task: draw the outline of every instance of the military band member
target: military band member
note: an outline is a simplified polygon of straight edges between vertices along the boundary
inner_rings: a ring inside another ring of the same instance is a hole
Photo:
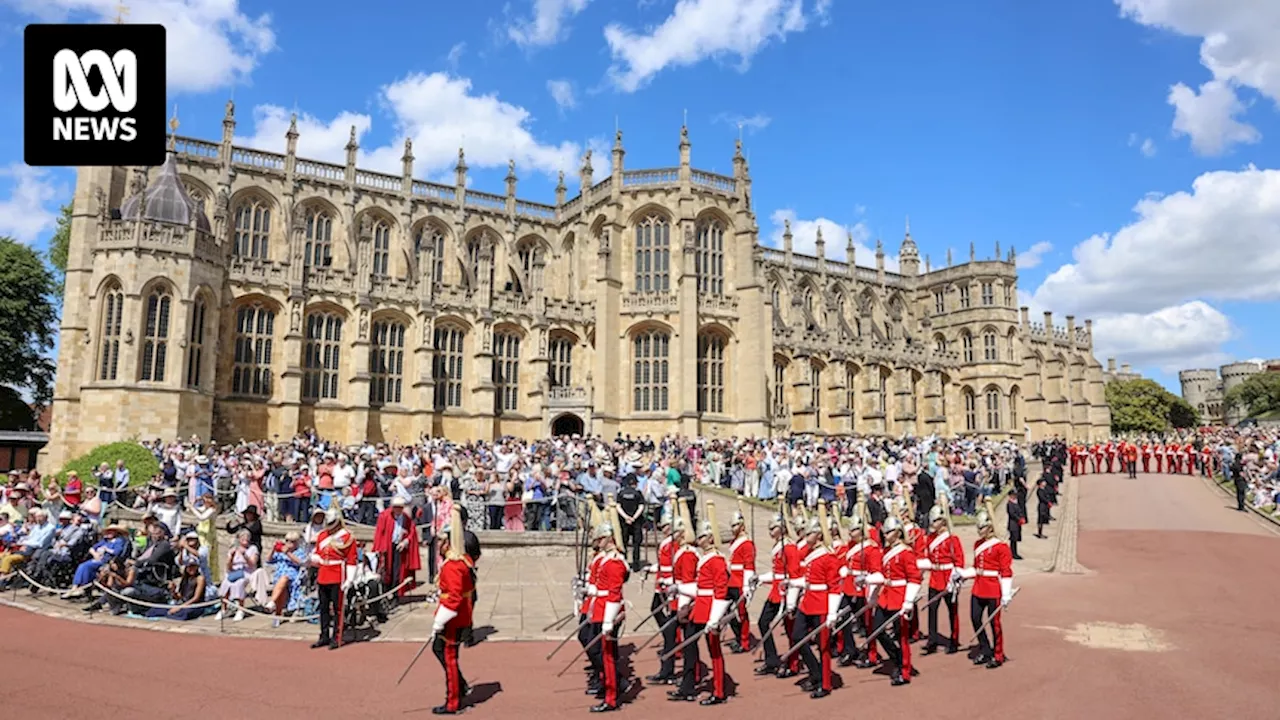
[[[883,572],[868,576],[868,583],[882,585],[878,596],[875,626],[879,628],[891,622],[878,638],[891,663],[891,683],[895,686],[908,684],[913,674],[908,637],[909,621],[922,579],[913,550],[906,544],[901,521],[892,517],[886,519],[883,529],[886,545],[882,562]]]
[[[730,605],[728,596],[729,582],[729,565],[722,554],[715,550],[714,526],[710,520],[703,520],[697,537],[698,557],[696,568],[695,594],[691,610],[688,630],[692,633],[704,632],[711,660],[712,688],[711,694],[700,701],[700,705],[707,706],[720,704],[726,701],[725,669],[719,627]],[[667,694],[672,701],[691,701],[697,698],[697,667],[701,663],[696,641],[687,646],[680,688]]]
[[[926,555],[917,561],[920,568],[929,570],[928,607],[928,636],[924,651],[926,655],[936,653],[939,647],[945,646],[947,654],[958,653],[960,620],[958,610],[958,595],[953,574],[955,569],[964,566],[963,542],[949,531],[944,509],[940,506],[933,506],[929,515],[931,533],[926,540]],[[949,635],[944,638],[938,634],[937,622],[942,603],[947,607]],[[945,596],[940,600],[934,601],[940,595]]]
[[[770,630],[784,604],[794,610],[795,601],[788,602],[788,597],[791,593],[790,579],[800,576],[800,559],[797,547],[787,536],[785,519],[780,515],[774,515],[769,524],[770,537],[775,541],[771,554],[771,572],[759,575],[759,582],[770,584],[770,590],[757,624],[764,632]],[[775,674],[780,668],[780,659],[772,631],[762,637],[764,655],[764,663],[754,671],[758,675]],[[784,625],[790,637],[790,624],[784,620]],[[799,588],[795,589],[797,601]]]
[[[862,668],[874,667],[879,664],[878,652],[873,644],[869,646],[865,657],[856,657],[856,643],[853,637],[855,624],[861,623],[864,633],[869,635],[872,631],[874,595],[878,586],[867,585],[866,580],[869,575],[882,572],[882,553],[878,543],[866,536],[864,520],[856,514],[850,518],[849,545],[845,555],[845,572],[843,582],[843,593],[856,619],[844,626],[844,654],[840,661],[841,666],[855,665]]]
[[[660,654],[663,658],[658,672],[645,678],[649,682],[657,684],[670,684],[676,681],[674,656],[667,657],[677,644],[676,637],[677,630],[674,624],[669,624],[675,613],[676,605],[673,575],[674,555],[676,544],[673,534],[673,523],[671,515],[665,511],[658,520],[657,529],[662,538],[658,547],[655,586],[650,609],[655,613],[654,620],[663,631],[663,643]]]
[[[615,527],[609,522],[603,522],[592,531],[592,538],[598,553],[595,563],[594,586],[592,590],[595,599],[591,611],[591,637],[603,636],[587,650],[593,666],[599,669],[601,703],[590,708],[595,713],[618,710],[621,695],[625,694],[627,686],[618,662],[617,625],[623,602],[623,587],[630,574],[625,557],[618,549]]]
[[[433,651],[445,672],[446,686],[446,703],[431,710],[435,714],[456,714],[462,710],[462,701],[471,690],[461,673],[459,665],[459,648],[467,642],[471,634],[472,616],[475,588],[472,571],[472,560],[464,553],[463,530],[459,509],[456,505],[452,517],[436,537],[438,557],[443,559],[437,578],[439,596],[438,605],[433,622]]]
[[[973,659],[974,664],[985,664],[988,669],[999,668],[1005,660],[1001,615],[996,613],[998,609],[1007,606],[1012,597],[1012,556],[1007,544],[995,536],[991,517],[986,511],[979,511],[977,521],[979,537],[975,544],[973,565],[960,571],[961,576],[974,581],[971,597],[971,621],[976,632],[987,619],[994,615],[989,627],[991,638],[986,631],[978,633],[979,650]]]
[[[750,650],[750,625],[747,605],[756,583],[755,562],[756,547],[749,536],[745,518],[740,511],[734,513],[732,524],[734,538],[729,548],[729,601],[738,608],[738,615],[729,622],[733,632],[728,644],[731,651],[736,654]]]

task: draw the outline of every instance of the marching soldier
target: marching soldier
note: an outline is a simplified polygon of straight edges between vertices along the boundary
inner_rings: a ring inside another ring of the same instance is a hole
[[[584,649],[589,648],[594,637],[593,624],[590,620],[594,617],[597,598],[598,565],[603,558],[603,554],[593,540],[593,555],[588,563],[579,615],[580,626],[578,637],[580,643]],[[603,691],[602,673],[603,669],[599,656],[593,650],[586,652],[591,666],[587,685],[586,695],[597,696]],[[590,533],[602,526],[603,520],[597,507],[592,502],[590,517]]]
[[[938,648],[945,645],[947,654],[957,653],[959,646],[959,624],[958,601],[953,574],[955,569],[964,565],[963,545],[959,539],[950,533],[945,512],[941,506],[933,506],[929,516],[931,532],[927,539],[925,556],[917,562],[920,568],[929,570],[928,607],[928,639],[923,651],[927,655],[937,652]],[[938,634],[937,623],[940,612],[939,602],[946,604],[949,621],[949,637],[944,640]],[[941,601],[936,601],[937,595],[944,595]]]
[[[357,562],[357,551],[354,536],[345,528],[341,512],[336,508],[330,508],[325,515],[326,527],[317,536],[314,550],[310,556],[311,564],[317,567],[316,579],[320,610],[320,637],[311,647],[337,649],[341,644],[343,632],[343,594],[354,580]]]
[[[1013,596],[1012,579],[1012,555],[1007,544],[995,536],[991,516],[985,511],[979,511],[977,521],[979,537],[976,542],[972,567],[961,569],[960,574],[963,578],[975,580],[971,595],[971,620],[975,631],[980,631],[985,620],[990,619],[990,640],[986,631],[978,632],[979,651],[972,659],[975,665],[984,664],[990,669],[998,668],[1005,662],[1001,617],[999,611],[1008,605]]]
[[[1156,465],[1156,473],[1159,474],[1163,473],[1163,469],[1165,456],[1165,446],[1160,442],[1156,442],[1153,447],[1153,453]]]
[[[703,634],[706,638],[711,661],[712,693],[700,701],[701,706],[717,705],[726,701],[725,669],[719,627],[729,606],[729,568],[724,556],[715,549],[715,529],[711,520],[703,520],[697,539],[697,546],[700,553],[696,567],[695,595],[690,615],[688,632]],[[668,699],[675,701],[691,701],[697,698],[697,684],[696,669],[700,663],[697,642],[687,645],[682,679],[679,689],[668,693]]]
[[[795,549],[796,564],[792,573],[790,565],[785,609],[786,615],[783,624],[789,643],[789,651],[795,644],[794,628],[796,624],[799,602],[805,587],[805,571],[803,562],[810,550],[810,539],[807,531],[809,523],[801,517],[793,517],[792,521],[797,538]],[[799,653],[790,653],[787,667],[780,669],[775,676],[785,680],[798,674],[801,660]]]
[[[801,563],[805,575],[804,584],[805,589],[798,608],[799,612],[792,632],[793,646],[802,642],[814,631],[821,629],[818,635],[818,658],[814,655],[809,642],[805,642],[796,652],[808,670],[808,676],[800,688],[810,692],[810,698],[819,699],[829,695],[832,687],[831,672],[830,634],[837,621],[841,594],[836,590],[840,580],[840,562],[823,543],[824,528],[820,520],[814,518],[806,529],[809,552]]]
[[[868,646],[866,656],[861,658],[855,656],[856,646],[853,636],[853,628],[856,623],[861,623],[865,634],[869,635],[872,631],[873,611],[876,587],[865,583],[869,575],[882,572],[881,549],[875,541],[866,536],[864,520],[856,513],[851,519],[849,531],[849,546],[845,556],[846,564],[843,590],[845,597],[857,619],[847,624],[843,630],[845,652],[839,663],[843,666],[854,665],[861,668],[874,667],[880,663],[874,643]]]
[[[695,538],[693,530],[689,526],[687,507],[681,507],[680,526],[675,535],[676,548],[673,563],[673,578],[676,590],[674,601],[674,609],[679,619],[676,624],[677,629],[675,645],[680,645],[693,631],[690,620],[693,601],[697,595],[697,577],[698,555],[694,547]],[[700,681],[701,663],[695,643],[686,646],[680,655],[682,664],[682,677],[692,673],[695,682]]]
[[[911,548],[917,559],[927,556],[926,535],[925,531],[914,523],[910,513],[904,512],[899,515],[904,531],[904,543]],[[923,637],[920,630],[918,613],[911,612],[908,618],[909,631],[907,640],[912,643],[920,641]],[[1013,499],[1016,501],[1016,495]]]
[[[601,703],[590,708],[593,713],[617,711],[620,699],[630,685],[624,681],[621,668],[618,663],[617,624],[623,601],[623,587],[630,574],[625,557],[619,550],[620,540],[620,527],[607,521],[596,526],[591,534],[598,553],[595,561],[594,592],[595,601],[591,611],[591,638],[600,636],[600,640],[587,650],[593,666],[599,669]]]
[[[657,684],[672,684],[676,682],[675,669],[675,656],[667,656],[676,646],[677,627],[671,621],[678,608],[674,585],[673,574],[674,556],[676,544],[673,526],[680,531],[684,529],[678,517],[673,521],[670,513],[664,512],[658,522],[658,530],[662,537],[657,554],[657,567],[655,581],[655,588],[650,609],[655,612],[654,619],[663,630],[663,643],[660,655],[663,659],[658,673],[644,678],[649,682]]]
[[[729,576],[728,595],[730,603],[737,608],[737,615],[728,622],[734,634],[728,644],[731,651],[736,654],[743,653],[750,649],[750,625],[747,605],[756,585],[755,560],[756,548],[749,536],[744,515],[739,511],[734,513],[732,523],[734,539],[729,548]]]
[[[432,713],[439,715],[460,713],[462,701],[471,691],[461,673],[459,665],[459,649],[470,639],[475,588],[472,571],[472,560],[464,553],[463,528],[459,508],[455,506],[451,517],[437,537],[438,557],[443,558],[437,577],[439,596],[438,605],[433,622],[433,651],[445,672],[446,686],[446,699],[444,704],[433,708]]]
[[[756,675],[774,674],[779,670],[780,660],[771,628],[785,602],[789,609],[795,608],[795,601],[787,598],[793,593],[788,579],[800,576],[800,560],[796,546],[787,537],[786,522],[782,515],[774,515],[769,524],[770,537],[775,541],[771,554],[771,572],[759,576],[760,583],[770,583],[770,591],[759,618],[759,627],[767,634],[762,637],[764,660],[763,665],[755,670]],[[790,636],[790,623],[783,619],[784,627]],[[797,601],[799,588],[795,588],[794,594]]]
[[[894,686],[908,684],[915,673],[911,665],[910,646],[908,639],[909,622],[920,587],[922,577],[913,550],[906,544],[901,521],[893,517],[886,519],[882,528],[887,546],[882,561],[883,571],[868,576],[868,583],[882,585],[878,598],[875,624],[878,629],[890,623],[878,638],[892,665],[891,682]]]
[[[1150,463],[1152,455],[1152,445],[1149,439],[1143,441],[1141,446],[1142,466],[1142,472],[1145,474],[1150,472]]]

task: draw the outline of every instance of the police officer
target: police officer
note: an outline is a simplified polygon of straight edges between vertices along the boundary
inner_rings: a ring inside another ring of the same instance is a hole
[[[641,557],[644,535],[644,515],[645,507],[644,496],[637,488],[637,479],[634,473],[630,473],[623,478],[623,485],[617,495],[618,513],[621,524],[622,537],[625,547],[618,549],[625,554],[629,550],[632,557],[631,566],[632,572],[638,572],[642,565]]]

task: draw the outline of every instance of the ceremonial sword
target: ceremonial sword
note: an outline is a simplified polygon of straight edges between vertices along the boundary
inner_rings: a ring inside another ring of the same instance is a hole
[[[397,682],[397,686],[401,684],[412,668],[420,658],[425,651],[434,641],[436,637],[434,629],[426,642],[421,646],[409,664],[405,669]]]
[[[654,639],[663,634],[664,631],[679,620],[681,614],[679,610],[668,622],[667,622],[661,626],[657,632],[652,635],[641,645],[637,648],[636,653],[646,648]]]
[[[581,649],[579,653],[572,658],[566,667],[556,674],[559,678],[572,667],[576,661],[584,655],[588,653],[590,649],[600,642],[605,635],[609,634],[602,631]],[[617,620],[621,620],[625,618],[625,609],[619,613]]]
[[[710,625],[690,636],[683,641],[669,652],[659,656],[659,661],[664,661],[670,657],[672,657],[682,649],[694,643],[705,634],[711,631]],[[732,611],[719,621],[715,627],[715,632],[721,631],[727,623],[736,618],[739,614],[737,605]]]
[[[806,645],[824,629],[831,629],[834,633],[836,625],[829,626],[824,622],[800,640],[795,643],[784,653],[779,657],[779,664],[784,662]],[[842,627],[845,622],[852,618],[845,618],[840,625]]]
[[[974,637],[965,645],[970,645],[986,632],[986,630],[995,619],[1007,608],[1008,604],[1001,604],[976,631]],[[1013,598],[1019,593],[1021,588],[1019,587],[1013,589],[1008,602],[1012,602]]]
[[[590,623],[590,618],[588,617],[581,622],[570,635],[566,636],[553,651],[547,655],[545,659],[549,661],[560,649],[572,639],[577,636],[581,629]]]

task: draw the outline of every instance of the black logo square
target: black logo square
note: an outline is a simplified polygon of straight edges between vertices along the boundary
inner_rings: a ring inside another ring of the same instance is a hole
[[[157,166],[163,163],[166,150],[166,31],[160,24],[31,24],[24,31],[24,161],[30,166]]]

